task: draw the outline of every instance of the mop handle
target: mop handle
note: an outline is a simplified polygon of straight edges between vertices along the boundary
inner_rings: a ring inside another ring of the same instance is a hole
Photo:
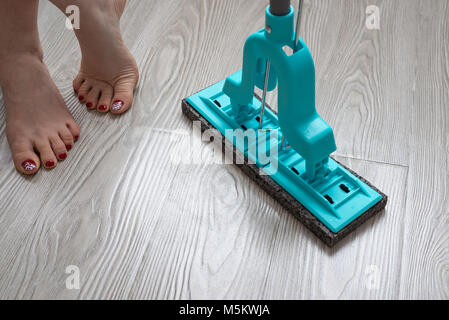
[[[283,16],[287,15],[290,11],[290,8],[291,0],[270,0],[270,13],[276,16]]]

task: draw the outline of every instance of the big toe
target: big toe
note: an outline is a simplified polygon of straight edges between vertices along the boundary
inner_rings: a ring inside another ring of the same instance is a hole
[[[40,163],[39,158],[33,149],[33,145],[26,143],[22,143],[12,143],[11,148],[13,154],[13,158],[16,169],[21,173],[26,175],[30,175],[34,174],[38,171],[40,167]]]
[[[134,82],[124,82],[117,84],[114,88],[114,95],[110,109],[111,113],[116,114],[122,114],[128,110],[129,110],[132,105],[135,86]]]

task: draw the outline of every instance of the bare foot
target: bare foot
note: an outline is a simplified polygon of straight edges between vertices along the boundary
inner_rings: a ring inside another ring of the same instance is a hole
[[[6,104],[6,132],[8,141],[13,154],[14,164],[18,171],[24,174],[35,174],[41,166],[50,169],[54,168],[58,162],[66,159],[68,151],[72,148],[74,143],[79,138],[80,130],[67,108],[63,99],[58,89],[52,80],[40,54],[28,52],[16,53],[10,55],[2,56],[0,60],[0,83]]]
[[[126,0],[52,0],[54,4],[64,12],[67,5],[76,4],[80,9],[80,30],[75,30],[82,52],[82,61],[80,71],[73,83],[74,89],[82,103],[86,103],[87,109],[96,109],[100,112],[105,113],[110,111],[115,114],[121,114],[128,110],[132,104],[134,90],[138,82],[139,76],[137,65],[133,57],[123,41],[120,29],[120,19],[126,4]]]

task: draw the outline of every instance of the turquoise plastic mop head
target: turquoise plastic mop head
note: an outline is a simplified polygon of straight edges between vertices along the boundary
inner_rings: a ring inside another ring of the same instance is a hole
[[[331,246],[373,215],[385,207],[387,198],[364,180],[334,160],[329,156],[337,150],[332,128],[318,115],[315,104],[315,68],[312,56],[306,45],[294,29],[294,9],[290,5],[290,10],[282,15],[274,15],[269,5],[266,10],[266,27],[248,38],[244,48],[243,69],[220,82],[186,99],[183,103],[183,111],[193,120],[203,121],[205,129],[214,127],[233,144],[237,152],[244,155],[246,168],[242,167],[249,175],[325,242]],[[278,115],[265,104],[266,93],[278,87]],[[254,95],[255,86],[265,91],[262,100]],[[261,150],[268,150],[263,155]]]

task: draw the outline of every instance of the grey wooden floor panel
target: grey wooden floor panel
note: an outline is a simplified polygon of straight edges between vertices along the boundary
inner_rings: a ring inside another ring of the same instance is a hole
[[[82,129],[82,136],[68,159],[53,171],[42,172],[31,178],[20,177],[12,166],[10,152],[5,139],[4,102],[0,104],[0,298],[54,299],[127,298],[161,299],[200,298],[320,299],[449,298],[449,188],[449,3],[445,0],[373,1],[381,9],[381,31],[370,31],[365,28],[365,9],[373,0],[305,1],[301,32],[313,53],[317,68],[317,109],[334,128],[339,148],[337,159],[354,169],[390,196],[386,213],[370,221],[335,249],[328,249],[233,165],[180,164],[173,161],[188,143],[191,125],[180,113],[180,100],[240,69],[243,44],[247,36],[264,25],[263,5],[256,1],[190,0],[186,1],[130,0],[121,26],[126,40],[138,61],[141,77],[133,109],[123,117],[102,116],[85,110],[73,95],[71,84],[81,60],[75,37],[64,26],[64,18],[47,1],[41,1],[39,26],[47,64],[69,107]],[[77,265],[81,272],[81,290],[66,290],[67,265]],[[200,152],[210,154],[213,148],[196,140]],[[379,286],[369,286],[374,272],[379,278]]]
[[[407,214],[404,228],[406,236],[404,250],[401,281],[404,285],[402,296],[406,298],[433,298],[438,291],[440,297],[449,298],[449,267],[447,263],[449,257],[448,246],[449,242],[448,229],[449,223],[448,216],[449,210],[448,201],[449,187],[447,159],[448,159],[448,142],[449,116],[448,112],[449,98],[449,71],[448,67],[449,33],[449,3],[446,1],[418,2],[417,26],[414,31],[420,41],[416,43],[415,54],[418,62],[416,68],[416,81],[413,94],[412,131],[409,141],[411,147],[410,160],[410,172],[408,182],[408,198],[406,210]]]

